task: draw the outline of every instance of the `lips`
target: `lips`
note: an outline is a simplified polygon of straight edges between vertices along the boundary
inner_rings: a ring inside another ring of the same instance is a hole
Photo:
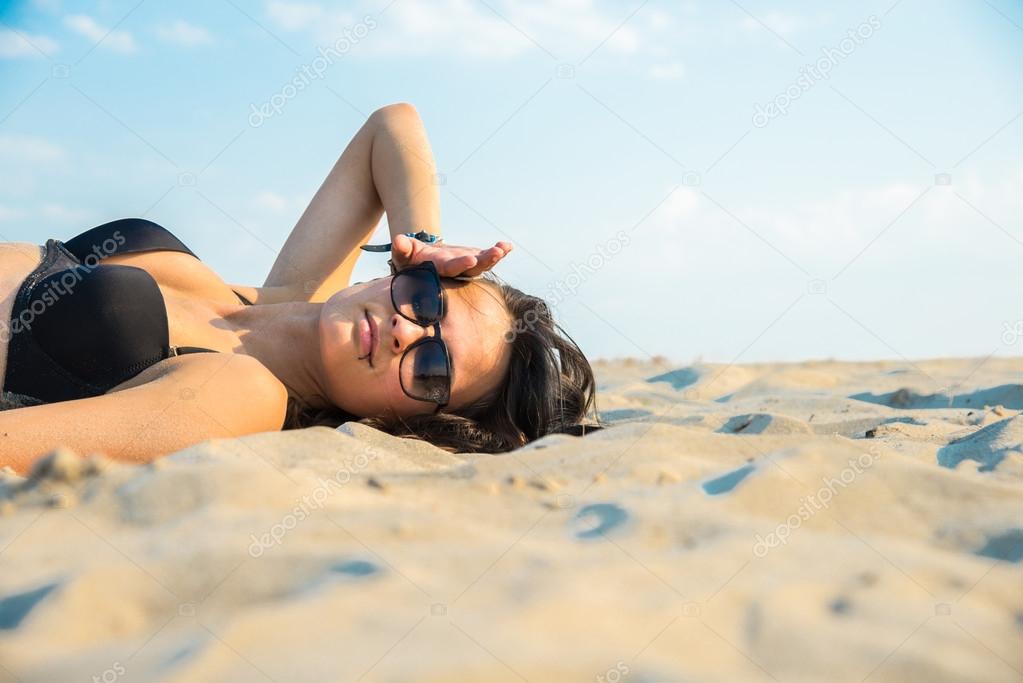
[[[359,321],[358,325],[358,329],[361,358],[367,359],[370,366],[373,366],[373,357],[379,336],[375,322],[366,310],[364,313],[364,319]]]
[[[372,316],[367,312],[367,318],[369,322],[371,334],[371,352],[370,358],[371,362],[375,358],[379,344],[379,334],[376,323]]]

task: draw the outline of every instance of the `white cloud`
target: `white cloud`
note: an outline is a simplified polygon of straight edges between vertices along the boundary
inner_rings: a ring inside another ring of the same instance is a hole
[[[647,13],[647,20],[652,29],[663,30],[671,27],[674,22],[672,16],[666,12],[652,7]]]
[[[393,5],[385,18],[386,28],[373,42],[374,52],[399,55],[422,55],[432,53],[460,54],[473,57],[511,57],[533,48],[528,39],[494,14],[485,15],[481,13],[482,6],[455,0],[441,0],[440,7],[435,8],[416,0]]]
[[[819,275],[831,276],[852,261],[896,263],[907,258],[926,259],[941,253],[971,253],[981,239],[996,248],[1017,249],[1013,239],[1023,241],[1023,232],[1017,219],[1023,209],[1023,196],[1017,191],[1023,179],[1023,168],[993,181],[965,174],[955,178],[953,187],[933,186],[921,197],[926,187],[923,183],[897,183],[840,190],[815,200],[792,204],[742,203],[715,189],[678,188],[655,212],[641,231],[670,236],[686,244],[679,257],[687,269],[761,268],[764,257],[775,258],[774,249]],[[984,214],[980,216],[962,197]]]
[[[27,33],[23,31],[17,31],[5,28],[0,28],[0,58],[33,57],[50,57],[59,50],[59,45],[52,39],[43,35]]]
[[[745,15],[741,22],[741,27],[748,31],[754,31],[763,30],[765,25],[778,34],[789,36],[807,27],[811,22],[806,18],[792,14],[788,14],[777,11],[772,11],[755,17]]]
[[[34,163],[45,163],[59,161],[65,157],[64,149],[58,145],[42,138],[16,135],[0,135],[0,156],[8,161]]]
[[[605,11],[593,0],[493,0],[487,4],[471,0],[403,0],[391,4],[383,15],[376,15],[380,5],[363,1],[348,12],[339,12],[315,3],[270,0],[265,9],[269,22],[285,31],[309,31],[320,45],[331,44],[345,36],[369,14],[378,26],[356,49],[356,53],[396,56],[446,55],[496,59],[513,57],[542,49],[555,54],[560,61],[570,62],[582,58],[601,44],[601,51],[624,54],[636,53],[646,44],[639,25],[663,24],[664,17],[659,15],[652,21],[632,21],[622,26],[626,14],[619,8]]]
[[[56,12],[60,10],[60,0],[31,0],[33,5],[43,11]]]
[[[315,4],[295,2],[286,2],[275,0],[268,3],[266,9],[267,14],[273,22],[282,28],[289,31],[302,30],[310,27],[314,22],[322,17],[324,13],[323,8]]]
[[[119,30],[110,30],[97,24],[95,20],[87,15],[67,15],[64,19],[64,23],[68,28],[105,48],[116,52],[127,53],[133,53],[137,49],[135,41],[131,33]]]
[[[158,26],[156,30],[158,37],[163,41],[184,46],[193,46],[209,44],[213,44],[213,37],[207,29],[189,23],[182,20],[177,20],[172,22]]]

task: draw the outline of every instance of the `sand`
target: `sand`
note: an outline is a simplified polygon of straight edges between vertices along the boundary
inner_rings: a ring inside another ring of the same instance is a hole
[[[638,681],[1023,681],[1023,359],[991,358],[901,362],[667,366],[663,360],[598,362],[599,408],[615,426],[585,437],[551,436],[504,456],[453,455],[355,425],[206,442],[140,468],[58,451],[29,479],[0,474],[0,681],[209,681]]]

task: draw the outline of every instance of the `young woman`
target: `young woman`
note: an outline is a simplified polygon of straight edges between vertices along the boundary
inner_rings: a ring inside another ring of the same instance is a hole
[[[552,319],[544,301],[515,290],[488,271],[513,248],[507,241],[483,250],[423,240],[440,237],[440,209],[433,157],[421,120],[412,105],[401,103],[376,110],[353,138],[289,236],[262,287],[228,285],[168,230],[145,219],[123,219],[98,226],[65,241],[49,238],[43,246],[21,243],[0,244],[0,464],[22,472],[52,448],[63,443],[82,455],[98,451],[116,459],[142,463],[207,439],[359,420],[399,436],[424,439],[453,452],[505,452],[551,432],[579,432],[579,422],[593,409],[595,384],[591,367],[578,347]],[[385,211],[392,236],[391,276],[348,285],[354,264]]]

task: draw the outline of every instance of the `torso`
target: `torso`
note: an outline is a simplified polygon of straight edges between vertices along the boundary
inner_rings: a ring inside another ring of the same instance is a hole
[[[199,346],[227,353],[242,353],[240,335],[227,317],[244,307],[232,289],[238,289],[243,295],[250,296],[245,290],[229,285],[207,265],[189,254],[171,251],[147,251],[112,255],[102,260],[103,264],[132,266],[144,269],[155,279],[163,296],[167,311],[170,344],[174,346]],[[27,243],[0,243],[0,323],[4,332],[0,337],[0,382],[6,369],[9,338],[8,329],[16,295],[23,281],[41,261],[42,251],[38,245]],[[116,391],[133,381],[129,380],[109,390]]]
[[[0,243],[0,385],[2,383],[7,364],[7,353],[10,336],[10,321],[16,295],[23,281],[41,262],[43,252],[40,246],[28,243]]]

